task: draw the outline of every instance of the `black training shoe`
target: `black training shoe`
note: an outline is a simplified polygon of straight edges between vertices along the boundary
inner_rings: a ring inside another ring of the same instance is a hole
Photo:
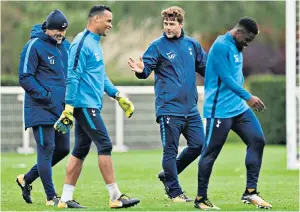
[[[162,171],[158,173],[158,179],[163,183],[164,187],[165,193],[167,196],[167,197],[172,199],[169,193],[169,189],[166,183],[165,176],[165,174],[163,170]]]
[[[88,208],[85,206],[80,205],[80,203],[78,203],[78,202],[74,200],[70,200],[66,202],[62,202],[61,199],[58,204],[58,208]]]
[[[135,205],[139,203],[140,201],[139,199],[135,198],[130,198],[124,194],[122,194],[119,199],[112,201],[114,200],[109,200],[109,207],[112,208],[127,208]]]
[[[32,186],[26,183],[24,179],[24,174],[20,174],[22,175],[18,175],[16,179],[17,184],[18,184],[22,191],[22,196],[26,203],[30,204],[32,203],[31,194]]]
[[[220,210],[220,208],[212,204],[208,198],[207,197],[203,197],[199,200],[195,199],[194,204],[195,208],[198,208],[204,210]]]
[[[252,192],[251,193],[246,190],[244,194],[243,194],[241,199],[243,203],[247,204],[251,204],[256,205],[257,208],[270,209],[272,208],[272,205],[264,200],[259,194],[260,193],[255,190]]]

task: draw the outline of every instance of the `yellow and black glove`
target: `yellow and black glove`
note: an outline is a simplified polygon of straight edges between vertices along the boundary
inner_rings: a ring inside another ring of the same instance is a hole
[[[120,106],[124,111],[126,115],[127,118],[130,118],[132,115],[134,111],[134,106],[132,102],[126,97],[124,96],[119,92],[118,92],[115,97],[115,98],[118,102]]]
[[[74,107],[70,105],[66,104],[65,106],[65,110],[62,113],[60,117],[56,122],[54,125],[55,130],[59,131],[57,132],[62,132],[64,134],[68,132],[73,126],[73,115]]]

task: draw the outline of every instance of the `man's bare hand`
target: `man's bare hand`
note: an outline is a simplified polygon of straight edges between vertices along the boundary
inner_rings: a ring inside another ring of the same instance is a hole
[[[256,96],[252,96],[248,101],[249,102],[247,102],[249,106],[255,109],[255,111],[261,112],[265,110],[266,108],[263,102]]]
[[[140,73],[142,73],[144,68],[144,64],[142,58],[143,57],[140,57],[140,61],[138,62],[136,61],[130,57],[128,63],[128,64],[133,72]]]

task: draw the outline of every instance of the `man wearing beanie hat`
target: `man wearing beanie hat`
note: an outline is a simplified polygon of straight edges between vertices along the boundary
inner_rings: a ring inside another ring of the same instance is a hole
[[[31,31],[31,39],[27,42],[20,55],[19,72],[19,81],[25,92],[24,116],[25,122],[25,130],[31,127],[36,141],[37,157],[37,164],[32,167],[27,173],[18,175],[16,181],[22,191],[23,199],[28,203],[32,203],[31,194],[32,187],[31,184],[40,176],[47,198],[46,205],[57,205],[59,199],[57,196],[52,180],[52,167],[69,154],[70,146],[70,135],[56,132],[53,126],[55,122],[59,117],[64,108],[68,59],[67,51],[70,44],[64,37],[68,26],[68,21],[64,14],[59,10],[53,10],[48,16],[45,23],[34,25]]]
[[[63,13],[59,10],[55,9],[48,15],[45,25],[46,29],[47,29],[45,33],[47,34],[57,41],[58,44],[61,44],[63,37],[64,35],[65,37],[66,30],[68,26],[68,22],[67,19]]]
[[[59,131],[67,133],[73,124],[73,115],[76,120],[75,125],[75,145],[68,163],[63,191],[58,207],[61,208],[83,208],[80,204],[73,199],[73,193],[83,165],[84,160],[89,152],[92,140],[96,146],[98,151],[98,159],[99,169],[104,179],[110,197],[109,202],[110,208],[126,208],[138,204],[141,200],[134,198],[130,198],[126,195],[121,193],[115,180],[111,154],[112,148],[112,144],[105,125],[101,116],[101,109],[103,105],[103,98],[104,92],[109,96],[114,98],[119,104],[124,111],[127,117],[130,118],[134,110],[133,104],[126,97],[122,96],[115,86],[111,83],[106,74],[102,48],[100,42],[101,36],[105,36],[112,27],[112,13],[109,7],[102,5],[91,7],[88,17],[88,23],[86,29],[75,37],[71,45],[69,53],[69,60],[65,110],[54,126]]]

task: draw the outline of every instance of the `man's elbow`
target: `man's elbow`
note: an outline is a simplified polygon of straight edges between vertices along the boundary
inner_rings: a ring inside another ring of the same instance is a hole
[[[19,75],[19,85],[20,83],[21,87],[25,88],[23,87],[28,83],[29,79],[28,77],[30,76],[27,75]]]

